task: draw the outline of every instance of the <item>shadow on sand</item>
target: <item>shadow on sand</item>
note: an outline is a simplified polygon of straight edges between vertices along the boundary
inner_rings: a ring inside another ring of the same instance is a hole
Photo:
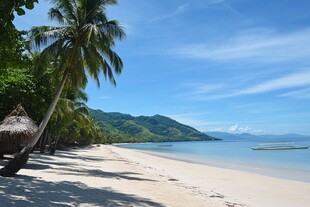
[[[99,169],[91,169],[89,164],[84,166],[81,161],[89,162],[89,160],[93,160],[93,162],[100,160],[101,161],[124,161],[121,159],[109,159],[94,157],[85,157],[76,155],[72,156],[67,156],[62,153],[61,154],[53,156],[38,154],[33,156],[24,168],[24,169],[41,170],[50,169],[49,173],[56,173],[60,175],[86,176],[96,177],[103,178],[108,178],[120,180],[121,179],[140,181],[151,181],[155,182],[157,181],[145,178],[141,178],[139,173],[127,172],[109,172],[103,171]],[[54,157],[69,158],[71,162],[61,162],[60,160],[54,161]]]
[[[108,187],[96,188],[89,187],[81,182],[70,182],[66,181],[60,182],[49,182],[38,178],[22,175],[12,178],[0,177],[0,206],[10,207],[13,206],[18,206],[22,207],[27,206],[53,206],[58,207],[81,206],[105,206],[109,207],[120,206],[149,206],[160,207],[165,206],[146,198],[141,197],[131,194],[127,194],[116,191],[112,188]],[[54,170],[59,174],[64,175],[101,177],[121,180],[120,179],[143,181],[155,181],[150,179],[141,178],[140,174],[132,172],[105,172],[96,168],[91,169],[87,168],[87,165],[83,165],[81,161],[87,162],[112,161],[122,161],[124,160],[112,159],[106,159],[102,157],[84,157],[72,152],[62,152],[53,156],[37,153],[31,154],[31,157],[25,168],[35,170],[44,170],[48,169],[52,174]],[[57,158],[70,158],[70,162],[63,162]],[[6,158],[1,161],[1,165],[5,164],[10,158]]]
[[[157,203],[145,198],[138,197],[134,195],[126,194],[115,191],[111,188],[103,188],[99,189],[95,188],[91,188],[79,182],[49,182],[28,176],[18,176],[14,178],[6,178],[0,177],[0,200],[1,206],[11,207],[12,206],[54,206],[58,207],[79,206],[105,206],[109,207],[116,206],[148,206],[161,207],[165,205]]]

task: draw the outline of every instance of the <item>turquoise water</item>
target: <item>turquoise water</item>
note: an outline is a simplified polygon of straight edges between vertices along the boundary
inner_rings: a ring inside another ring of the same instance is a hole
[[[252,150],[251,147],[263,142],[261,141],[255,140],[253,141],[223,141],[201,142],[178,142],[131,144],[120,145],[120,147],[141,150],[151,154],[168,158],[186,161],[188,162],[197,163],[230,169],[234,169],[252,172],[259,174],[288,179],[310,182],[310,149],[290,150]],[[268,140],[268,143],[273,142],[293,141],[293,144],[300,145],[310,146],[310,137],[308,138],[302,138],[291,140]]]

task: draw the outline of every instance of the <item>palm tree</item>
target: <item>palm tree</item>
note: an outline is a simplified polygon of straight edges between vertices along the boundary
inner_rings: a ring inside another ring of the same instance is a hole
[[[115,46],[115,41],[123,39],[126,35],[116,20],[108,20],[106,13],[106,6],[117,4],[117,0],[53,0],[55,7],[50,9],[48,15],[51,20],[56,20],[60,26],[47,26],[33,27],[30,31],[30,39],[37,48],[47,47],[41,52],[40,65],[52,60],[60,62],[57,71],[62,77],[55,96],[46,113],[40,125],[38,130],[29,144],[3,168],[0,171],[0,175],[5,176],[13,176],[21,169],[22,165],[26,163],[31,150],[39,139],[49,120],[57,103],[66,82],[72,87],[81,87],[86,85],[88,76],[95,80],[100,87],[99,76],[102,71],[105,78],[109,79],[112,85],[116,85],[114,74],[120,74],[123,67],[122,59],[111,49]]]
[[[41,154],[45,152],[45,147],[48,140],[50,143],[54,143],[54,145],[49,144],[51,152],[51,154],[54,154],[57,145],[59,140],[62,136],[73,138],[78,138],[72,134],[68,134],[68,130],[69,126],[75,124],[80,132],[81,129],[87,130],[91,130],[94,128],[93,124],[90,119],[88,109],[85,103],[88,99],[87,95],[84,91],[84,88],[78,88],[76,89],[68,88],[63,90],[62,95],[63,98],[60,98],[56,106],[52,116],[45,130],[41,136],[40,150]]]

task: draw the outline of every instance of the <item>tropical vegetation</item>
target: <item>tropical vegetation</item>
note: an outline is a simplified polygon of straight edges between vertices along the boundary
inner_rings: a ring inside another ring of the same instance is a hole
[[[55,7],[50,9],[48,14],[50,19],[58,22],[59,26],[47,26],[33,27],[29,32],[29,41],[27,42],[20,38],[14,38],[22,44],[22,48],[31,48],[29,54],[33,54],[36,48],[40,51],[40,49],[44,48],[42,52],[38,55],[26,55],[25,62],[23,59],[25,49],[17,54],[21,63],[17,65],[9,64],[5,64],[1,66],[1,79],[0,91],[6,96],[1,96],[3,99],[3,113],[7,112],[12,104],[19,102],[25,102],[24,105],[29,106],[30,113],[38,120],[41,114],[46,108],[46,104],[51,102],[42,120],[38,130],[27,146],[10,162],[14,169],[7,169],[0,171],[1,175],[8,176],[14,175],[22,166],[27,159],[30,152],[37,143],[43,133],[49,134],[49,130],[56,134],[53,139],[53,143],[57,143],[62,135],[69,134],[80,141],[86,144],[94,141],[95,137],[103,137],[100,129],[92,119],[88,116],[83,103],[86,99],[86,97],[82,90],[86,85],[89,77],[95,80],[100,87],[99,75],[103,74],[104,77],[108,78],[112,85],[116,85],[114,75],[121,73],[123,66],[122,60],[113,50],[117,39],[121,40],[125,35],[124,31],[116,20],[108,20],[106,13],[106,5],[116,5],[117,0],[53,0]],[[52,84],[42,83],[37,83],[43,80],[46,74],[49,78]],[[56,106],[56,110],[47,129],[46,128]],[[35,109],[44,109],[37,112],[31,110],[31,106]],[[1,62],[6,62],[5,56],[1,56]],[[55,95],[51,100],[50,96],[54,91]],[[82,137],[87,137],[89,140],[81,140]],[[29,62],[32,64],[25,64],[26,59]],[[25,100],[17,100],[22,96]],[[46,143],[41,138],[41,144]],[[34,99],[39,100],[33,104]],[[10,104],[9,99],[14,99]],[[43,94],[37,93],[42,90]],[[5,41],[0,43],[5,45]],[[43,106],[38,106],[41,102]],[[17,8],[16,12],[21,11]],[[6,26],[7,22],[2,24]],[[7,80],[8,76],[12,77]],[[5,18],[1,17],[1,21]],[[42,75],[42,80],[39,76]]]

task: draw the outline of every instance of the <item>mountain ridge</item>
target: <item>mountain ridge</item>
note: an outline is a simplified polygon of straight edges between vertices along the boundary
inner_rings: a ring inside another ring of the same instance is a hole
[[[123,142],[157,142],[180,141],[205,141],[220,140],[220,139],[213,137],[199,131],[192,127],[178,122],[168,117],[161,115],[157,114],[153,116],[133,116],[128,114],[124,114],[119,112],[104,112],[99,109],[90,109],[89,107],[90,114],[97,122],[101,128],[104,134],[106,135],[110,142],[116,143]]]

